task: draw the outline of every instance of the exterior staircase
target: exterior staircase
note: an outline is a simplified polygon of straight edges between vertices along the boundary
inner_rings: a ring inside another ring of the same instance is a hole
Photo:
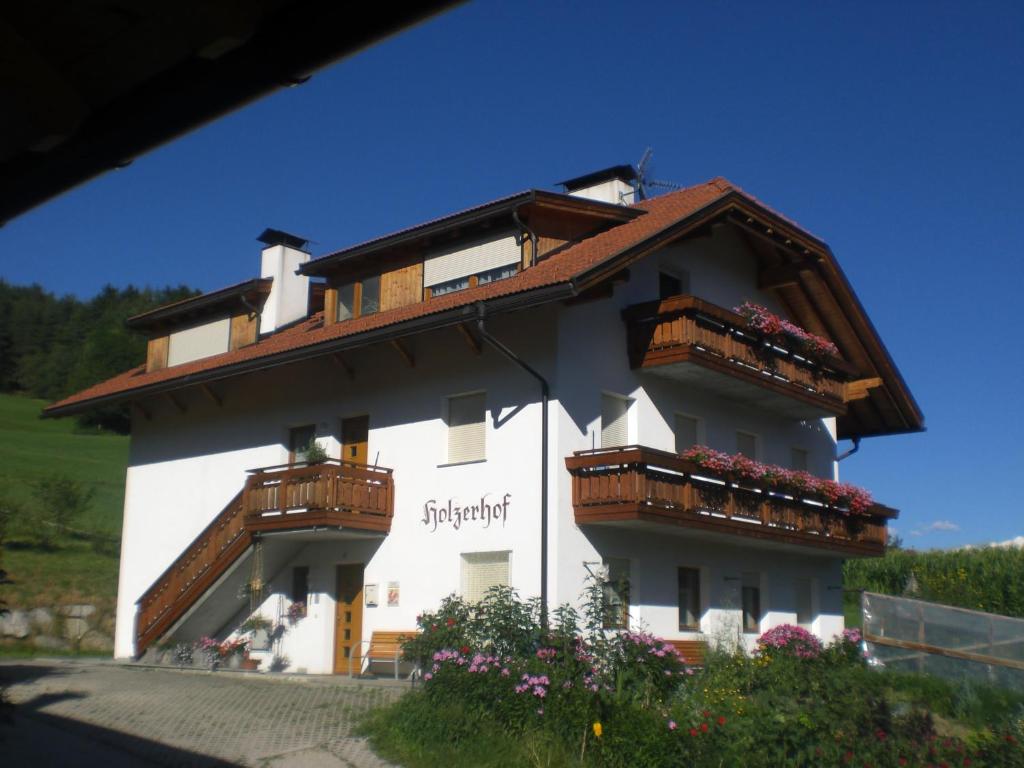
[[[277,531],[316,528],[350,529],[387,534],[390,530],[394,504],[394,484],[391,469],[342,461],[330,460],[316,464],[291,464],[252,470],[243,488],[171,564],[142,596],[137,603],[135,654],[140,657],[151,644],[166,634],[247,550],[261,534]]]

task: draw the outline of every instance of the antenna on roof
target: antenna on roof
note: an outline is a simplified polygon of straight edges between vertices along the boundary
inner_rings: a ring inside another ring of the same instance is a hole
[[[647,147],[636,167],[636,187],[638,200],[647,199],[652,196],[648,188],[655,187],[673,190],[681,189],[682,185],[672,182],[658,180],[649,177],[649,168],[653,155],[653,151],[651,147]]]

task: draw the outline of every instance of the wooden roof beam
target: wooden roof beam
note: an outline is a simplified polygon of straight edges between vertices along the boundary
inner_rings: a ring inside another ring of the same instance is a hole
[[[482,351],[481,343],[469,329],[466,323],[460,323],[455,326],[472,352],[476,355],[480,355]]]
[[[223,398],[216,393],[208,384],[203,383],[199,385],[200,389],[208,399],[218,407],[223,407]]]
[[[392,347],[396,350],[410,368],[415,367],[415,359],[410,349],[399,339],[393,339],[390,343]]]
[[[354,380],[356,371],[340,352],[337,352],[331,355],[331,360],[340,368],[345,372],[349,379]]]

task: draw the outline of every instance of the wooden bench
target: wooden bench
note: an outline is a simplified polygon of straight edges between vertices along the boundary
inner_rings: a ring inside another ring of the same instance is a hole
[[[683,658],[684,662],[690,666],[699,667],[703,666],[705,656],[707,649],[707,641],[701,640],[696,640],[674,639],[669,638],[664,641],[674,646]]]
[[[368,665],[376,661],[394,662],[394,677],[397,681],[399,676],[398,672],[402,654],[402,645],[404,641],[418,635],[418,630],[402,630],[400,631],[376,631],[372,633],[368,651],[364,657]]]

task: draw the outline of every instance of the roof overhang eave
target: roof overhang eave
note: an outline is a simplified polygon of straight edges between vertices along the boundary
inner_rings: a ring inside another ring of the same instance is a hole
[[[507,313],[573,297],[579,293],[575,281],[568,280],[528,291],[467,304],[437,313],[386,326],[277,353],[120,392],[67,404],[47,407],[42,412],[43,418],[57,418],[80,414],[102,406],[121,404],[197,385],[208,384],[226,379],[387,341],[415,334],[443,328],[474,320],[478,312],[478,304],[483,303],[488,314]]]

